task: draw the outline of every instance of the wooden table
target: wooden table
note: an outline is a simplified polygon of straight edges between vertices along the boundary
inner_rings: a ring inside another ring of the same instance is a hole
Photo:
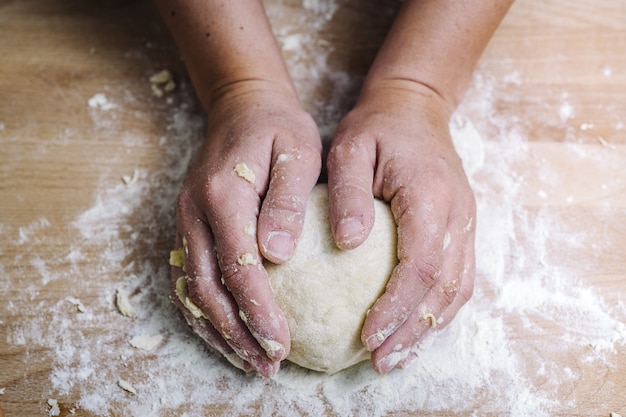
[[[488,46],[452,128],[479,201],[477,296],[440,340],[409,373],[424,374],[413,379],[396,374],[378,381],[362,367],[352,375],[371,379],[353,392],[401,393],[426,391],[425,399],[384,404],[389,398],[363,397],[343,406],[331,391],[355,382],[347,376],[328,378],[306,375],[307,387],[299,386],[297,368],[283,371],[292,379],[275,382],[240,375],[202,347],[167,301],[168,253],[174,236],[173,205],[186,169],[201,139],[204,121],[174,46],[149,2],[112,0],[97,2],[43,0],[0,1],[0,382],[0,406],[8,416],[47,416],[58,404],[60,415],[343,415],[350,407],[367,415],[552,415],[607,416],[626,412],[626,102],[626,0],[583,1],[523,0],[516,3]],[[326,136],[349,104],[391,18],[395,4],[366,1],[306,2],[302,11],[296,2],[266,1],[269,14],[302,98]],[[173,73],[177,89],[157,97],[149,77],[165,68]],[[145,351],[128,345],[131,337],[142,334],[164,336],[156,349]],[[126,291],[136,317],[122,317],[115,305],[116,290]],[[393,383],[428,381],[412,392]],[[117,385],[125,379],[138,391],[135,396]],[[458,375],[447,368],[459,365]]]

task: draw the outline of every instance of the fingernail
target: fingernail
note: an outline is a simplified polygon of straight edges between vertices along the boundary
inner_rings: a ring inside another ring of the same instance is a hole
[[[293,253],[294,245],[294,240],[290,233],[283,231],[275,231],[269,233],[264,250],[265,248],[266,255],[272,258],[269,260],[276,262],[283,262],[289,259]]]
[[[255,371],[261,375],[268,378],[276,374],[280,367],[280,363],[273,361],[268,361],[267,358],[261,358],[254,355],[251,358],[250,362]]]
[[[366,348],[370,352],[376,349],[384,342],[388,335],[387,333],[387,336],[383,330],[378,330],[376,333],[368,337],[365,342]]]
[[[384,357],[380,360],[377,368],[378,372],[382,374],[386,374],[398,365],[402,361],[407,357],[408,352],[406,350],[404,351],[393,352]]]
[[[405,369],[417,359],[417,354],[413,353],[415,352],[410,352],[408,356],[397,364],[396,367],[400,369]]]
[[[285,349],[282,344],[273,340],[264,339],[260,339],[259,343],[260,343],[261,347],[265,350],[269,358],[276,361],[280,361],[285,359]]]
[[[362,236],[364,228],[361,222],[355,217],[352,217],[343,219],[337,224],[336,231],[337,240],[347,245],[356,239]]]

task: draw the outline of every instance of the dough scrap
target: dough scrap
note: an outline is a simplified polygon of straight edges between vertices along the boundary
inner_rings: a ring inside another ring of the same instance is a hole
[[[201,317],[206,319],[207,317],[200,307],[195,304],[189,297],[188,292],[187,280],[190,279],[186,276],[182,276],[177,279],[175,290],[176,294],[180,301],[191,313],[196,319]]]
[[[326,185],[318,185],[313,190],[308,202],[303,231],[292,258],[283,265],[265,264],[276,301],[286,316],[291,334],[291,350],[288,360],[309,369],[330,373],[335,373],[370,358],[370,354],[361,343],[360,333],[368,310],[384,290],[390,275],[397,262],[396,246],[397,236],[396,226],[388,204],[375,199],[375,224],[369,237],[361,246],[349,251],[340,250],[335,246],[328,219],[328,191]]]
[[[177,87],[174,81],[170,70],[164,69],[159,72],[152,75],[149,79],[151,86],[152,91],[154,95],[158,97],[162,97],[165,93],[173,91]]]
[[[48,414],[50,416],[59,416],[60,414],[60,410],[57,399],[48,399],[47,402],[48,407],[49,405]]]
[[[181,248],[175,249],[170,252],[169,264],[174,267],[183,268],[185,263],[185,259],[184,250],[181,246]]]
[[[253,171],[249,168],[245,162],[244,162],[236,164],[234,170],[238,176],[242,178],[251,183],[255,183],[255,175]]]
[[[140,334],[140,335],[133,337],[129,342],[130,345],[137,349],[148,351],[152,350],[162,342],[163,338],[162,334],[157,334],[152,336],[145,334]]]
[[[254,255],[248,252],[247,252],[240,256],[237,260],[238,264],[243,266],[250,265],[256,265],[257,261],[255,260]]]
[[[134,311],[129,301],[128,295],[126,291],[119,287],[116,291],[116,305],[118,309],[121,314],[127,317],[134,317]]]
[[[87,312],[86,308],[78,298],[68,296],[66,299],[69,303],[75,306],[76,306],[78,312],[83,313]],[[1,391],[0,394],[2,393]]]
[[[137,395],[137,391],[131,384],[131,383],[125,380],[121,379],[119,379],[117,383],[120,388],[132,394]]]

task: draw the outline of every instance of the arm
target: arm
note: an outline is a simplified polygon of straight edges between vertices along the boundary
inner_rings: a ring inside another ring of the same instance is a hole
[[[337,245],[347,249],[359,245],[368,236],[373,220],[373,196],[389,201],[398,227],[398,264],[391,277],[386,291],[372,307],[363,327],[362,342],[371,351],[374,367],[381,373],[403,366],[415,358],[420,342],[429,334],[448,323],[472,294],[474,273],[475,200],[450,137],[448,125],[451,114],[461,99],[479,57],[512,0],[407,0],[398,15],[369,72],[355,107],[339,124],[328,159],[331,224]]]
[[[469,83],[475,66],[481,54],[513,0],[413,0],[405,2],[383,44],[369,73],[362,91],[364,95],[386,86],[393,87],[402,85],[409,89],[426,90],[439,96],[447,105],[451,111],[457,107]]]
[[[261,2],[257,0],[227,1],[214,1],[156,0],[157,6],[176,42],[194,85],[197,95],[208,113],[221,97],[235,91],[239,88],[246,89],[248,84],[258,84],[258,89],[269,83],[274,88],[278,87],[282,93],[296,98],[295,90],[283,62]]]
[[[208,113],[208,128],[204,144],[185,181],[177,203],[177,246],[187,253],[183,269],[174,265],[172,273],[172,297],[196,332],[232,362],[247,370],[253,369],[267,377],[277,371],[280,361],[288,355],[290,346],[289,331],[283,314],[275,303],[262,262],[263,257],[279,264],[290,257],[301,229],[307,198],[318,177],[321,163],[321,143],[315,123],[302,108],[286,70],[260,0],[214,1],[157,0],[157,4],[180,49],[200,100]],[[204,317],[195,317],[176,296],[176,283],[186,273],[189,299],[202,310]]]

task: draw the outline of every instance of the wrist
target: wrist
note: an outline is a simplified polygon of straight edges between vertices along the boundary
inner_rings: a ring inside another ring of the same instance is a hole
[[[234,109],[236,112],[238,108],[256,106],[267,106],[279,100],[292,106],[301,107],[296,91],[289,79],[285,79],[262,77],[249,76],[245,77],[232,77],[214,82],[211,86],[201,91],[201,100],[208,114],[214,113],[222,109]]]
[[[267,118],[282,114],[289,114],[291,118],[295,120],[302,116],[310,117],[301,104],[295,91],[287,86],[271,80],[255,79],[244,79],[230,82],[219,89],[212,91],[204,106],[208,116],[208,124],[213,127],[243,124],[250,124],[250,120],[255,120],[259,125],[263,125],[267,122]]]
[[[443,93],[435,88],[422,82],[405,78],[368,78],[362,89],[355,108],[369,108],[384,109],[385,112],[400,116],[405,114],[409,117],[421,117],[425,116],[430,119],[437,120],[447,124],[456,107],[456,103]]]

